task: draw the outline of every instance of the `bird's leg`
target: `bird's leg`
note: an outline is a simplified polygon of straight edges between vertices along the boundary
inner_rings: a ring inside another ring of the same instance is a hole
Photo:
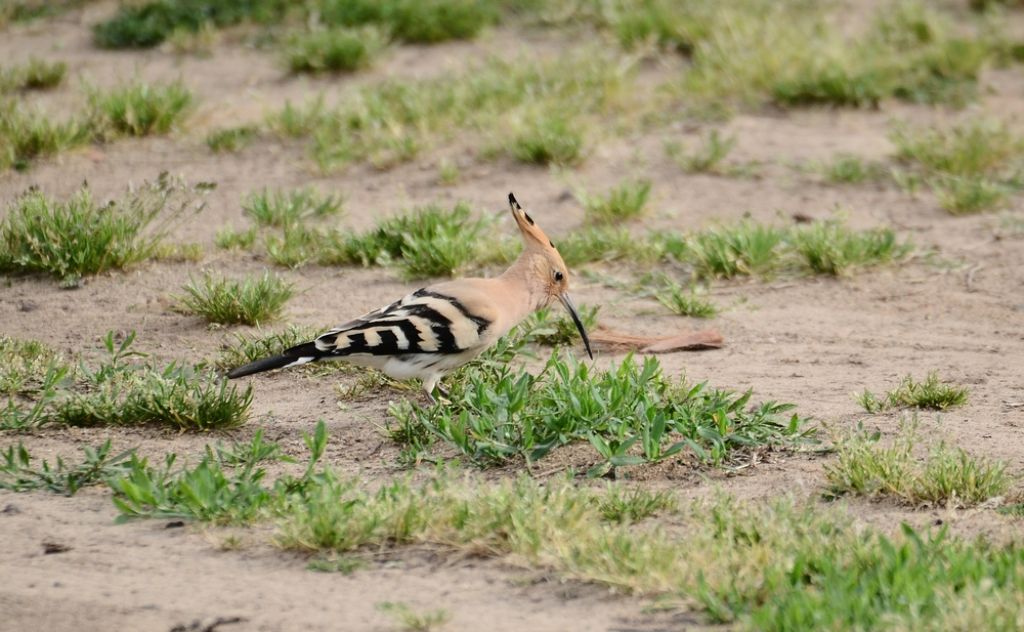
[[[436,391],[445,399],[450,399],[450,395],[448,391],[442,387],[439,382],[435,387]]]
[[[423,385],[426,395],[428,401],[431,406],[436,406],[438,402],[434,397],[433,392],[436,387],[444,396],[444,393],[437,385],[439,377],[435,376],[424,380]]]

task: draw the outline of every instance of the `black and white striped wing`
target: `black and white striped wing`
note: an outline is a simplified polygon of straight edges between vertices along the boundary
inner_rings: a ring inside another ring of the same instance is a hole
[[[458,354],[479,346],[485,331],[493,323],[487,318],[471,313],[464,304],[453,296],[422,288],[399,301],[322,334],[314,342],[317,351],[324,355],[345,356],[359,354],[379,356],[397,356],[409,354]]]

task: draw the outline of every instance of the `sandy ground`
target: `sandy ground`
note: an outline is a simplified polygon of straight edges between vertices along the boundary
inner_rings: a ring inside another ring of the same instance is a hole
[[[736,389],[754,388],[757,398],[798,403],[800,413],[839,427],[859,421],[891,433],[899,415],[864,416],[850,394],[891,388],[900,376],[934,370],[971,388],[970,404],[945,414],[920,417],[927,433],[948,437],[975,453],[1005,460],[1016,475],[1024,472],[1024,242],[1020,198],[1008,214],[955,218],[942,211],[928,194],[913,198],[888,186],[826,186],[792,166],[827,160],[841,151],[881,160],[893,151],[886,134],[892,120],[948,120],[985,113],[1011,119],[1024,113],[1024,79],[1019,68],[990,72],[985,98],[964,113],[887,104],[878,111],[812,111],[737,116],[722,128],[738,140],[732,160],[765,163],[757,179],[682,174],[660,149],[665,138],[694,139],[700,130],[679,126],[603,141],[581,167],[569,175],[503,162],[475,160],[473,147],[456,142],[388,172],[360,166],[330,176],[319,173],[301,148],[261,140],[237,154],[212,154],[201,140],[212,127],[260,120],[266,111],[322,90],[335,96],[382,75],[424,76],[509,47],[558,50],[549,37],[499,30],[474,42],[397,49],[375,70],[353,78],[289,79],[270,54],[223,43],[207,59],[162,52],[106,53],[90,47],[88,25],[111,7],[102,5],[45,23],[8,29],[0,39],[0,58],[12,63],[33,55],[68,61],[72,80],[54,94],[30,98],[57,111],[80,100],[78,76],[103,85],[133,74],[149,79],[183,78],[198,95],[199,107],[183,130],[165,138],[128,140],[62,155],[22,173],[0,173],[0,208],[31,184],[63,196],[86,180],[103,197],[164,171],[219,183],[207,209],[175,237],[207,248],[200,264],[159,263],[91,279],[77,291],[60,290],[49,278],[19,277],[0,282],[0,332],[44,341],[63,351],[94,357],[107,330],[138,331],[137,347],[163,361],[211,358],[230,333],[169,310],[171,293],[201,268],[236,276],[264,269],[252,255],[216,251],[213,236],[225,226],[247,226],[238,201],[253,188],[314,185],[346,196],[343,225],[357,230],[418,203],[462,200],[499,214],[506,192],[513,189],[555,240],[581,224],[583,210],[566,192],[579,185],[598,191],[628,172],[654,181],[654,212],[644,228],[692,229],[743,216],[783,223],[796,214],[825,219],[840,210],[854,227],[892,225],[919,247],[907,263],[843,280],[803,279],[715,285],[711,296],[727,309],[712,323],[728,340],[720,351],[662,356],[667,373]],[[435,551],[403,551],[351,576],[308,572],[303,559],[274,550],[258,537],[240,551],[221,551],[222,533],[156,521],[119,525],[108,494],[90,489],[73,498],[0,492],[0,630],[164,630],[240,617],[217,630],[387,630],[395,623],[374,607],[379,601],[402,601],[417,609],[444,608],[454,617],[445,630],[474,630],[485,620],[496,630],[649,630],[694,628],[699,621],[651,611],[644,602],[492,561],[452,559]],[[291,453],[302,454],[300,434],[325,418],[332,436],[327,462],[372,481],[397,474],[396,449],[378,434],[394,391],[339,404],[335,380],[291,373],[256,377],[253,420],[244,428],[215,437],[176,434],[152,429],[46,429],[27,436],[0,435],[0,448],[23,439],[38,457],[70,456],[105,439],[156,457],[170,451],[195,455],[211,440],[246,439],[259,427]],[[416,288],[386,270],[312,268],[280,272],[305,291],[288,305],[288,322],[320,326],[343,321]],[[823,488],[822,456],[780,455],[736,475],[672,470],[634,473],[648,484],[693,497],[720,488],[750,499],[785,493],[814,498]],[[702,325],[667,315],[658,305],[576,278],[576,302],[601,306],[604,324],[642,334]],[[958,532],[999,536],[1019,531],[1019,525],[990,511],[913,510],[851,500],[860,519],[889,529],[903,519],[921,525],[941,519]],[[440,155],[463,164],[461,179],[449,188],[436,183]],[[596,360],[603,365],[621,358],[604,352]]]

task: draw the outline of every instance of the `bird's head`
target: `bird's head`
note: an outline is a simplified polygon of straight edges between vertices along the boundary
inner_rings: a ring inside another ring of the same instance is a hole
[[[508,197],[511,211],[524,241],[524,252],[520,259],[526,267],[525,274],[533,294],[539,297],[540,303],[537,307],[547,306],[556,299],[566,308],[580,333],[588,354],[592,358],[592,354],[588,336],[574,304],[569,295],[569,272],[559,252],[553,243],[520,205],[511,192]]]

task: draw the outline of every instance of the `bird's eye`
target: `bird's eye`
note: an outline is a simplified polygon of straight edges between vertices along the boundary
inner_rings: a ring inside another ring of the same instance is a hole
[[[561,271],[557,270],[555,271],[554,272],[554,280],[559,283],[563,281],[564,277],[564,275]]]

